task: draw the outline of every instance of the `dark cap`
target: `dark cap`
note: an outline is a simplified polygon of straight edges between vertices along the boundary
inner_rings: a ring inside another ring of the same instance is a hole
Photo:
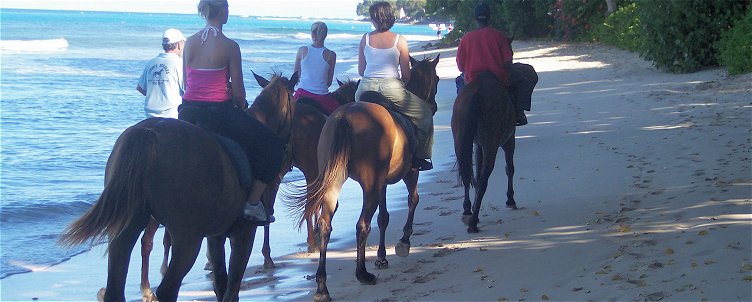
[[[487,20],[490,16],[490,8],[487,3],[481,2],[476,5],[474,10],[476,19],[481,20]]]

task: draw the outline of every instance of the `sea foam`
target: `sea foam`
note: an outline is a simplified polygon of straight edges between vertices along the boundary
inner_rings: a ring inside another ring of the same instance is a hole
[[[69,45],[68,41],[62,37],[58,39],[34,40],[3,40],[0,44],[0,50],[4,51],[21,52],[36,52],[55,51],[59,51],[67,49]]]

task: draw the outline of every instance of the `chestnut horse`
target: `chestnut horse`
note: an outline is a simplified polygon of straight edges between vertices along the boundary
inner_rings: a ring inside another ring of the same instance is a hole
[[[276,185],[280,183],[285,174],[295,165],[304,175],[307,186],[313,183],[318,173],[318,162],[316,149],[321,131],[328,116],[315,106],[308,103],[306,98],[300,98],[296,103],[292,124],[292,133],[289,144],[291,149],[291,156],[286,158],[282,166],[282,172],[277,180]],[[358,81],[349,80],[344,83],[338,80],[339,89],[329,94],[341,105],[354,102],[355,94],[358,85]],[[314,224],[315,218],[306,219],[308,252],[314,252],[318,250],[317,242],[318,232]],[[264,245],[262,250],[265,259],[264,268],[274,268],[270,255],[268,225],[264,228]],[[271,204],[273,204],[276,194],[276,189],[273,194],[269,194]]]
[[[257,226],[242,217],[247,190],[242,187],[234,166],[229,156],[211,134],[195,125],[177,119],[150,118],[126,129],[117,140],[106,165],[104,190],[92,208],[67,228],[61,237],[61,242],[71,245],[108,238],[108,271],[107,286],[103,299],[107,301],[125,301],[124,290],[131,253],[137,239],[152,217],[165,226],[172,240],[172,258],[156,293],[156,298],[162,301],[176,301],[182,280],[192,267],[200,250],[203,238],[207,236],[210,259],[214,272],[214,290],[218,301],[237,301],[241,283],[251,251]],[[285,137],[289,135],[293,106],[291,92],[299,77],[295,73],[290,80],[276,75],[269,81],[254,74],[260,85],[265,87],[250,108],[249,113],[257,117],[279,136]],[[229,236],[231,249],[228,274],[225,261],[225,241]]]
[[[508,183],[506,207],[517,209],[514,197],[513,183],[514,167],[513,159],[515,148],[515,133],[516,113],[508,91],[503,87],[498,79],[492,73],[482,73],[478,79],[464,87],[455,100],[451,122],[459,178],[464,186],[464,211],[462,221],[469,226],[467,230],[470,234],[478,232],[479,212],[483,198],[487,188],[489,178],[494,168],[498,149],[500,144],[505,154]],[[474,185],[476,190],[475,201],[471,208],[469,193],[470,185]],[[473,146],[475,146],[475,166],[477,174],[473,170]]]
[[[380,230],[380,238],[376,264],[377,268],[386,268],[385,232],[389,221],[389,216],[386,205],[386,186],[403,180],[408,190],[408,200],[409,210],[407,220],[403,230],[403,236],[396,247],[396,254],[404,258],[409,254],[413,217],[419,199],[417,191],[418,170],[412,167],[412,152],[407,133],[384,106],[367,101],[367,95],[384,98],[379,93],[367,92],[361,97],[361,101],[339,107],[327,120],[322,130],[318,145],[318,159],[319,173],[313,184],[309,186],[305,197],[299,197],[293,207],[303,211],[300,224],[306,219],[310,219],[318,214],[318,225],[320,229],[320,256],[316,279],[318,287],[314,299],[318,301],[330,301],[327,285],[326,259],[327,247],[332,229],[331,222],[337,206],[339,193],[348,176],[359,183],[363,191],[363,207],[356,226],[357,256],[356,277],[362,284],[375,284],[375,276],[367,271],[365,265],[365,247],[370,228],[371,221],[377,208],[379,209],[378,222]],[[438,57],[434,61],[429,60],[417,61],[412,58],[411,80],[406,88],[430,104],[434,114],[437,108],[435,98],[438,79],[436,72]]]

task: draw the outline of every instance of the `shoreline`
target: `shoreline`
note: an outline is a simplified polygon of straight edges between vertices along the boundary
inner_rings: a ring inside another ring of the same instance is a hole
[[[416,213],[411,255],[406,258],[396,257],[393,248],[405,220],[403,184],[388,186],[391,223],[386,233],[388,269],[378,271],[372,266],[379,232],[371,232],[366,253],[368,270],[377,275],[377,285],[361,285],[354,279],[354,221],[344,221],[333,231],[327,267],[332,298],[344,301],[374,299],[393,301],[476,300],[747,300],[752,299],[752,211],[750,149],[752,74],[730,77],[718,68],[680,75],[660,73],[635,54],[604,46],[583,44],[563,44],[535,41],[515,41],[515,60],[534,65],[540,76],[527,126],[518,128],[515,161],[515,196],[521,209],[514,211],[503,208],[506,178],[502,161],[498,161],[481,212],[481,234],[468,234],[460,221],[462,210],[462,188],[457,185],[449,122],[454,98],[455,48],[419,51],[420,43],[411,46],[415,59],[442,53],[437,72],[441,79],[435,121],[434,170],[421,174],[419,192],[422,197]],[[9,276],[1,280],[1,300],[93,300],[106,279],[106,261],[102,244],[65,262],[33,272]],[[278,268],[262,271],[260,260],[248,263],[240,300],[311,300],[318,255],[299,252],[273,256]],[[183,283],[180,300],[214,300],[201,255]],[[125,293],[129,299],[139,298],[139,244],[135,247]],[[158,283],[161,246],[157,240],[151,255],[153,287]],[[359,195],[341,199],[341,210],[359,210]],[[253,256],[260,256],[260,238],[258,234]]]

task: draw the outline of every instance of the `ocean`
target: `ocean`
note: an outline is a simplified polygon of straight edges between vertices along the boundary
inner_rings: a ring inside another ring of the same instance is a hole
[[[67,225],[86,211],[102,192],[105,164],[115,140],[123,130],[144,118],[143,97],[135,90],[140,73],[147,61],[161,52],[161,36],[165,29],[172,27],[179,29],[187,36],[196,32],[205,25],[197,14],[171,14],[0,9],[0,279],[60,263],[91,248],[87,245],[70,249],[57,245],[58,236]],[[249,101],[261,91],[251,75],[251,70],[268,78],[274,72],[291,75],[297,48],[310,43],[310,23],[319,20],[304,19],[245,17],[231,16],[224,28],[225,34],[239,43],[242,55],[245,82]],[[335,77],[344,80],[357,77],[357,45],[362,34],[372,29],[370,23],[350,20],[324,20],[329,28],[326,46],[339,54]],[[287,216],[283,205],[278,201],[276,223],[272,225],[272,256],[293,253],[305,249],[305,234],[293,231],[294,223]],[[435,40],[435,30],[427,26],[398,24],[392,29],[412,42]],[[360,209],[356,200],[353,207],[341,207],[334,222],[343,224],[339,229],[351,232]],[[358,186],[346,184],[342,198],[361,199]],[[260,263],[260,234],[250,262]],[[293,182],[302,180],[301,172],[295,170],[287,175],[286,181]],[[404,198],[405,192],[399,188],[388,193]]]

